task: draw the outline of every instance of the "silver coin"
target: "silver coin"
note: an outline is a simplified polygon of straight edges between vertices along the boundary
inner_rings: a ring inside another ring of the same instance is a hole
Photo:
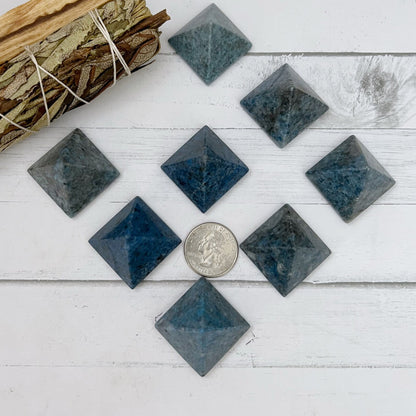
[[[221,224],[209,222],[210,223],[204,223],[194,228],[187,237],[184,244],[184,252],[185,258],[190,268],[200,275],[206,277],[219,277],[229,272],[235,264],[238,256],[238,244],[236,238],[230,230]]]

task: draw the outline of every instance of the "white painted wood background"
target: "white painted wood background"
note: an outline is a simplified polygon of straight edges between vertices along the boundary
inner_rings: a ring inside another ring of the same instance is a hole
[[[232,415],[272,414],[289,416],[414,415],[416,411],[416,129],[416,2],[412,0],[317,0],[260,0],[256,2],[221,0],[217,3],[253,41],[253,50],[208,88],[171,50],[165,40],[210,2],[202,0],[148,0],[152,12],[167,7],[173,19],[163,27],[163,49],[154,64],[124,81],[87,107],[72,112],[38,134],[0,154],[0,414],[9,416],[130,415]],[[207,220],[219,221],[232,228],[240,242],[285,202],[291,203],[333,251],[333,255],[287,298],[282,298],[242,253],[233,272],[213,283],[253,326],[211,374],[201,380],[153,328],[155,317],[167,310],[197,277],[186,267],[180,247],[132,292],[86,243],[89,237],[137,194],[143,197],[183,240],[194,225]],[[81,127],[121,172],[121,178],[73,220],[66,217],[25,172],[29,166],[75,127]],[[356,134],[396,179],[397,185],[350,225],[345,225],[303,175],[306,170],[350,134]],[[205,215],[201,214],[160,170],[160,164],[206,123],[249,165],[251,173]],[[239,106],[239,100],[283,63],[288,61],[331,107],[330,111],[284,150],[277,149]],[[20,3],[16,0],[0,0],[0,13]]]

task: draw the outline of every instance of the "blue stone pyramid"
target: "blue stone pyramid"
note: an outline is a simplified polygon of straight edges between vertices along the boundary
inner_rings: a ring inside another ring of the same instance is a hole
[[[209,127],[205,126],[197,133],[170,158],[163,164],[161,168],[201,211],[205,212],[229,190],[248,172],[248,168]]]
[[[350,222],[372,204],[395,184],[394,180],[361,142],[354,136],[350,136],[307,172],[306,175],[339,214],[345,222]]]
[[[81,130],[76,129],[55,146],[28,169],[29,173],[44,190],[69,217],[73,217],[95,198],[119,176],[119,172],[94,145]]]
[[[250,259],[280,293],[285,297],[331,254],[330,250],[290,205],[286,204],[271,217],[243,242],[240,247]]]
[[[250,42],[244,35],[222,12],[215,4],[211,4],[185,26],[169,40],[170,44],[176,51],[200,77],[208,86],[230,66],[247,53],[252,46]]]
[[[200,278],[165,314],[155,325],[157,329],[176,350],[200,376],[205,376],[241,337],[251,327],[244,319],[205,278]]]
[[[116,215],[100,230],[89,240],[90,244],[126,283],[132,289],[138,284],[172,252],[181,242],[179,238],[145,203],[141,198],[136,197]]]
[[[285,64],[251,92],[241,102],[241,104],[249,114],[280,148],[284,147],[289,143],[305,129],[327,111],[328,107],[319,97],[288,64]]]

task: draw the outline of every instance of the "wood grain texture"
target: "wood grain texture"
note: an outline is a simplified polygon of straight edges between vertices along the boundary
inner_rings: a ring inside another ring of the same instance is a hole
[[[74,14],[72,19],[67,22],[68,23],[81,16],[80,14],[76,15],[78,8],[84,8],[80,11],[84,14],[96,7],[98,7],[106,2],[106,0],[97,0],[89,1],[89,5],[87,6],[85,0],[30,0],[23,4],[12,9],[0,16],[0,39],[2,39],[17,32],[25,29],[25,27],[35,24],[39,20],[52,18],[53,20],[54,15],[62,13],[64,8],[71,8]],[[93,8],[88,10],[88,6]],[[52,19],[49,23],[53,24]]]
[[[215,129],[216,133],[226,142],[251,169],[247,177],[242,180],[205,215],[197,209],[160,169],[160,165],[196,131],[192,130],[83,129],[84,131],[121,172],[121,177],[104,193],[73,220],[69,222],[61,211],[27,174],[26,169],[70,131],[64,128],[46,130],[33,140],[29,140],[0,155],[0,216],[9,220],[0,224],[0,235],[13,237],[0,239],[0,252],[5,254],[0,269],[0,279],[45,280],[120,280],[117,276],[88,245],[87,240],[132,198],[138,194],[154,209],[183,240],[192,227],[204,221],[217,221],[230,227],[241,242],[284,203],[290,202],[333,251],[329,259],[309,277],[308,282],[416,282],[413,253],[416,242],[416,185],[414,179],[416,148],[413,130],[310,130],[281,152],[260,130],[242,129]],[[306,178],[304,172],[351,133],[355,133],[395,178],[398,184],[351,224],[345,224]],[[177,248],[147,279],[154,280],[194,278],[192,272],[186,265],[181,248]],[[263,277],[242,252],[236,266],[224,279],[256,281],[265,281]]]
[[[217,3],[254,43],[253,52],[227,71],[208,89],[167,45],[166,39],[210,2],[203,0],[148,0],[152,11],[168,7],[173,20],[164,27],[162,55],[137,77],[119,83],[118,88],[91,105],[59,119],[55,125],[0,155],[0,331],[0,407],[10,415],[29,416],[83,415],[122,416],[135,413],[160,416],[281,414],[287,416],[413,416],[416,412],[414,389],[416,380],[414,347],[416,340],[415,283],[416,212],[415,165],[416,108],[414,0],[342,1],[272,0],[256,1],[256,13],[252,12],[253,2],[224,0]],[[213,283],[252,325],[252,329],[209,376],[201,380],[154,330],[153,322],[197,279],[185,264],[180,247],[139,286],[132,292],[88,246],[87,239],[137,193],[142,196],[182,239],[195,224],[212,219],[228,225],[241,241],[284,202],[290,202],[333,251],[333,255],[287,298],[282,298],[242,253],[234,271]],[[74,128],[80,126],[122,172],[121,178],[73,221],[69,221],[25,172],[28,166]],[[350,134],[356,134],[398,181],[395,187],[352,224],[344,224],[304,176],[304,171]],[[248,164],[252,171],[204,217],[160,171],[159,165],[203,124],[208,124]],[[276,148],[238,105],[242,97],[287,60],[330,105],[332,110],[283,151]],[[305,56],[280,56],[285,52],[306,52]],[[11,7],[9,0],[0,0],[0,10]],[[398,56],[371,56],[388,52],[406,53]],[[345,54],[369,52],[368,56]]]
[[[1,235],[14,237],[2,238],[0,246],[2,251],[1,280],[36,280],[115,281],[125,285],[114,272],[88,244],[88,239],[125,205],[121,203],[108,204],[100,202],[73,223],[63,222],[61,212],[48,201],[32,210],[30,203],[0,203],[1,216],[7,219],[0,228]],[[314,229],[334,253],[305,281],[310,283],[381,282],[415,282],[414,262],[415,208],[408,206],[376,206],[358,224],[350,227],[344,224],[329,207],[314,205],[292,205]],[[150,200],[147,196],[146,200],[183,240],[192,227],[204,221],[217,221],[228,225],[236,234],[240,242],[282,205],[250,205],[250,212],[224,205],[217,215],[199,216],[184,209],[169,210],[169,202]],[[182,247],[178,247],[163,263],[147,277],[146,281],[191,280],[196,276],[187,266],[183,257]],[[236,267],[221,280],[266,282],[264,277],[241,252]],[[17,218],[11,217],[9,212],[14,212]]]
[[[335,52],[346,53],[415,53],[416,28],[414,24],[416,5],[413,0],[398,0],[393,2],[389,0],[351,0],[347,2],[340,0],[320,0],[312,3],[308,0],[297,0],[293,1],[281,0],[240,1],[237,7],[235,0],[221,0],[216,3],[243,32],[253,44],[252,52],[257,53]],[[166,41],[198,13],[210,4],[212,0],[183,0],[169,2],[169,12],[173,20],[167,27],[164,48],[171,50]],[[149,0],[149,5],[157,9],[167,7],[166,0]]]
[[[219,368],[206,379],[200,380],[188,368],[119,368],[115,367],[95,368],[63,367],[2,367],[0,382],[0,402],[12,415],[31,416],[35,413],[44,416],[69,416],[85,414],[107,416],[130,416],[136,413],[158,416],[179,416],[190,415],[211,416],[215,414],[234,414],[237,408],[239,416],[251,416],[255,414],[267,414],[271,411],[288,416],[332,415],[343,416],[364,416],[368,415],[387,416],[395,415],[398,409],[403,409],[402,415],[413,415],[416,411],[416,400],[413,387],[416,381],[416,369],[349,369],[255,368]]]
[[[123,57],[116,59],[106,39],[99,29],[99,22],[87,14],[66,25],[47,38],[30,47],[34,54],[31,58],[26,51],[0,67],[0,91],[0,152],[13,144],[26,138],[43,127],[49,126],[53,121],[72,109],[90,103],[104,91],[115,84],[117,80],[127,75],[126,71],[132,74],[144,66],[159,52],[160,46],[158,29],[170,17],[163,11],[151,16],[144,0],[113,0],[103,5],[99,10],[102,21],[115,43],[115,47],[122,50]],[[43,72],[35,69],[37,62],[41,63]],[[40,82],[42,74],[45,78]]]
[[[413,130],[400,130],[392,129],[380,130],[354,129],[346,130],[311,129],[305,132],[282,151],[259,129],[219,129],[214,127],[215,133],[249,166],[251,172],[211,209],[220,212],[223,204],[229,202],[236,204],[273,204],[286,201],[291,203],[310,204],[326,204],[324,200],[303,174],[312,166],[351,134],[355,134],[397,181],[397,185],[376,202],[376,204],[416,204],[416,184],[412,175],[416,165],[416,136]],[[87,128],[81,127],[85,133],[110,159],[124,174],[115,185],[115,189],[102,195],[103,200],[126,202],[132,192],[152,191],[151,198],[155,200],[169,199],[173,205],[186,209],[193,206],[162,172],[159,166],[196,133],[199,129],[115,129]],[[2,200],[27,202],[30,195],[33,200],[47,201],[34,185],[25,170],[72,130],[68,128],[50,128],[36,135],[33,139],[17,145],[0,156],[0,180]],[[20,187],[17,193],[16,185]]]
[[[249,38],[253,44],[252,53],[383,53],[415,53],[414,41],[416,34],[414,19],[416,6],[413,0],[400,0],[393,2],[389,0],[352,0],[345,2],[338,0],[321,0],[311,5],[310,0],[297,0],[289,2],[285,0],[261,0],[256,3],[256,9],[253,13],[253,3],[246,0],[240,1],[237,8],[234,0],[219,0],[217,4]],[[172,51],[167,42],[168,38],[181,28],[200,11],[210,4],[213,0],[148,0],[149,6],[153,11],[167,9],[173,20],[164,29],[166,36],[162,39],[164,51]],[[0,13],[4,13],[25,0],[0,0]]]
[[[413,341],[416,334],[416,286],[394,287],[363,285],[359,287],[309,286],[299,288],[286,298],[282,298],[269,284],[254,284],[230,283],[218,280],[212,283],[252,326],[219,365],[226,368],[317,367],[416,367]],[[39,283],[26,284],[2,283],[0,295],[0,325],[5,343],[0,344],[0,366],[62,367],[97,367],[106,366],[143,368],[162,367],[188,367],[186,363],[154,328],[155,318],[166,311],[194,282],[143,283],[133,292],[123,284],[105,284],[87,283],[83,284]]]
[[[25,46],[29,46],[42,40],[67,24],[86,14],[90,11],[101,6],[110,0],[31,0],[26,3],[15,8],[0,17],[0,63],[3,63],[13,58],[24,51]]]
[[[331,109],[313,124],[312,128],[345,128],[349,129],[364,128],[416,128],[416,56],[397,57],[393,56],[263,56],[252,55],[244,57],[227,71],[208,88],[179,56],[173,55],[159,55],[154,63],[129,79],[121,80],[111,94],[111,99],[94,100],[94,105],[82,109],[54,123],[55,127],[66,126],[120,128],[200,128],[204,123],[216,128],[257,128],[256,124],[240,105],[239,101],[261,82],[287,61],[321,97]]]

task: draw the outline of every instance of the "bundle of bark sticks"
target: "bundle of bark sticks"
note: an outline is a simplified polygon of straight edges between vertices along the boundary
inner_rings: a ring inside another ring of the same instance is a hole
[[[152,16],[144,0],[33,0],[12,10],[0,17],[0,151],[47,125],[66,112],[94,99],[114,83],[114,77],[121,78],[127,74],[125,66],[127,64],[131,72],[138,70],[151,60],[159,50],[159,27],[170,18],[165,11]],[[105,29],[99,27],[90,14],[91,10],[97,13]],[[114,53],[115,47],[124,60],[124,66]],[[107,36],[114,44],[112,48]]]

